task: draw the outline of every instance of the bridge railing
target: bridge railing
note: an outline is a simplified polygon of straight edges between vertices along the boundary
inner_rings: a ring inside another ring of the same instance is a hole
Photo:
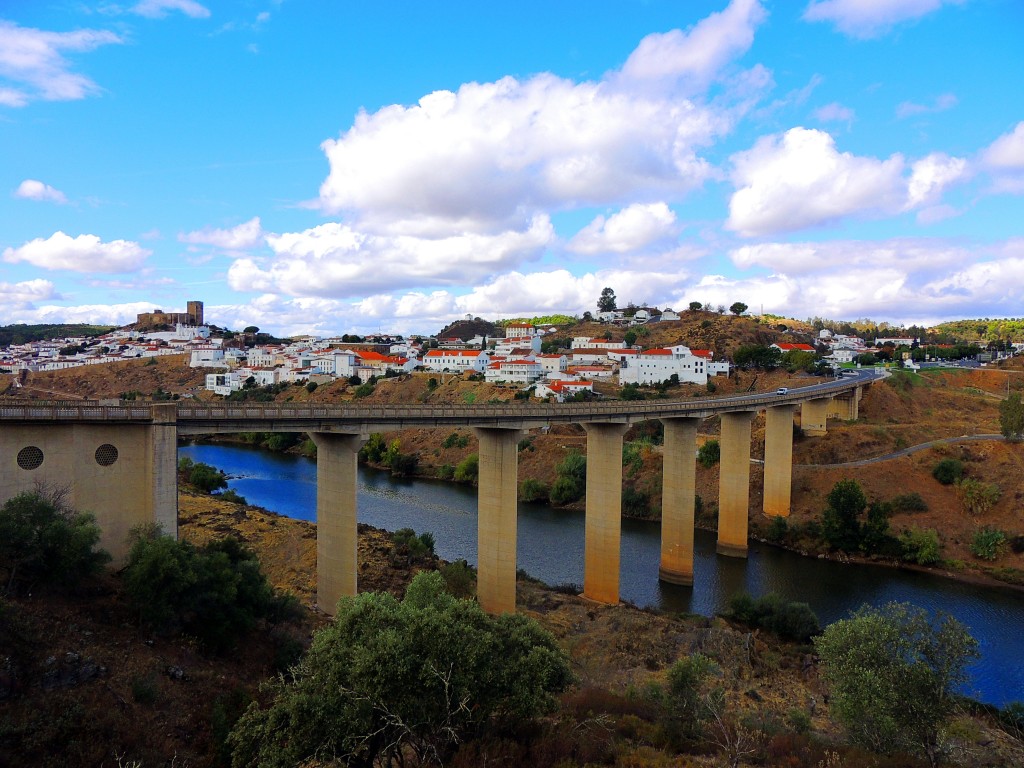
[[[350,420],[373,422],[466,420],[490,423],[506,419],[576,421],[582,422],[592,418],[603,419],[668,416],[755,409],[787,404],[797,404],[805,400],[831,396],[855,389],[873,379],[858,377],[791,389],[784,395],[768,393],[679,401],[664,400],[521,404],[414,404],[398,405],[261,403],[253,404],[180,402],[175,405],[178,422],[298,421],[303,422]],[[152,419],[151,403],[122,403],[115,405],[76,401],[54,402],[30,402],[0,401],[0,421],[144,421]]]

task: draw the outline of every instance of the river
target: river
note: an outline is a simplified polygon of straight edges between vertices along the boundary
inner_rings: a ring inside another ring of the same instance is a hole
[[[997,707],[1024,698],[1024,664],[1020,661],[1024,631],[1024,597],[1019,593],[981,587],[921,573],[868,565],[853,566],[799,555],[752,541],[747,560],[716,555],[714,533],[696,531],[693,588],[659,582],[660,525],[656,522],[623,520],[620,589],[622,599],[641,606],[710,616],[725,609],[731,596],[741,590],[757,596],[771,592],[809,604],[824,625],[844,617],[864,603],[879,606],[891,601],[908,602],[931,611],[946,611],[968,626],[980,644],[982,659],[971,668],[972,680],[963,692]],[[475,566],[477,553],[476,490],[448,483],[394,478],[388,473],[361,468],[359,474],[358,521],[389,530],[406,527],[434,534],[438,556],[450,560],[464,558]],[[195,444],[179,447],[179,454],[218,467],[229,475],[229,486],[254,504],[289,517],[315,521],[316,461],[239,445]],[[583,583],[584,543],[584,515],[543,505],[519,504],[517,562],[520,569],[550,585]]]

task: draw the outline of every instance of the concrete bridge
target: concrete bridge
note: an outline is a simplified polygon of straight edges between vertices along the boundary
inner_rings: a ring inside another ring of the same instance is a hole
[[[770,516],[789,516],[791,496],[793,422],[797,408],[805,435],[824,435],[829,417],[856,420],[862,389],[879,375],[863,371],[855,376],[776,393],[682,401],[625,401],[560,404],[429,405],[124,403],[0,401],[0,502],[40,485],[69,488],[69,503],[95,513],[102,530],[102,545],[120,562],[126,557],[129,529],[151,521],[173,536],[177,534],[176,440],[179,436],[256,431],[308,432],[317,446],[317,561],[318,605],[330,613],[341,596],[356,594],[357,453],[370,433],[413,427],[473,427],[479,442],[478,561],[478,599],[485,610],[495,613],[515,611],[518,442],[523,430],[559,423],[580,423],[587,432],[587,459],[584,596],[610,605],[619,602],[622,458],[622,437],[631,423],[658,418],[665,425],[660,579],[677,584],[692,584],[697,429],[703,418],[721,417],[718,552],[743,558],[747,551],[751,426],[755,413],[766,411],[763,513]]]

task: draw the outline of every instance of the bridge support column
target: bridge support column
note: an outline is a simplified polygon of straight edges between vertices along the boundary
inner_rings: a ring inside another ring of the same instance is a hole
[[[804,434],[810,436],[822,436],[827,434],[827,417],[830,398],[820,398],[804,401],[801,406],[801,428]]]
[[[766,408],[766,425],[765,442],[763,511],[766,516],[789,517],[791,509],[792,452],[795,404]]]
[[[862,389],[858,387],[851,391],[843,393],[835,397],[829,405],[828,414],[829,418],[837,418],[846,421],[855,421],[859,416],[859,405]]]
[[[516,608],[517,508],[518,485],[517,480],[518,442],[521,432],[515,429],[475,428],[479,443],[478,510],[478,554],[477,599],[482,608],[490,614],[514,613]]]
[[[659,578],[665,582],[688,586],[693,584],[693,566],[696,459],[696,436],[700,418],[695,418],[662,419],[664,428],[663,477],[663,492]]]
[[[627,424],[609,423],[588,423],[583,425],[587,433],[587,457],[584,596],[595,601],[612,605],[619,604],[621,520],[622,436],[627,428]]]
[[[754,413],[748,412],[729,412],[721,414],[719,514],[717,552],[729,556],[746,557],[748,545],[749,488],[751,424]]]
[[[347,596],[355,596],[357,592],[357,456],[364,439],[360,435],[329,433],[310,433],[317,449],[317,605],[326,613],[334,615],[338,599]]]

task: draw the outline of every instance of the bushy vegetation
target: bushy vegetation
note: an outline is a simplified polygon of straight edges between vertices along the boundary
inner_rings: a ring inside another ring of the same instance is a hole
[[[187,457],[181,457],[178,462],[178,472],[183,479],[198,490],[209,493],[225,488],[228,484],[226,475],[223,471],[202,462],[195,462]]]
[[[922,529],[914,526],[900,534],[900,542],[903,548],[903,560],[921,565],[934,565],[941,561],[941,545],[937,531],[933,529]]]
[[[546,483],[534,478],[526,478],[519,484],[519,497],[522,501],[529,502],[538,502],[546,500],[549,494],[549,489]]]
[[[100,530],[93,515],[72,509],[65,501],[65,493],[57,490],[41,488],[31,492],[23,492],[6,501],[0,509],[0,567],[7,577],[2,584],[4,592],[13,593],[32,589],[36,585],[68,587],[97,572],[110,560],[109,554],[99,548]]]
[[[435,554],[435,538],[431,532],[425,532],[417,535],[412,528],[401,528],[390,535],[398,553],[406,555],[412,562],[422,562],[433,558]]]
[[[945,485],[950,485],[960,482],[964,476],[964,466],[962,461],[952,458],[945,458],[940,461],[933,467],[932,472],[933,477],[941,483]]]
[[[1012,392],[1005,400],[1000,403],[999,414],[1001,432],[1008,440],[1019,441],[1024,435],[1024,403],[1019,392]]]
[[[906,494],[898,495],[890,499],[889,503],[894,512],[920,512],[927,511],[928,507],[926,503],[919,493],[915,492]]]
[[[754,598],[745,592],[732,596],[728,616],[734,620],[752,627],[764,629],[775,634],[781,639],[799,642],[807,642],[821,631],[818,618],[807,603],[786,601],[777,594],[771,593],[759,598]]]
[[[574,450],[568,453],[556,467],[556,479],[551,488],[549,496],[552,503],[559,504],[568,504],[583,498],[586,492],[586,455]]]
[[[234,391],[226,396],[225,400],[233,402],[270,402],[275,401],[278,394],[287,390],[290,384],[285,382],[263,386],[256,385],[254,377],[249,377],[243,385],[242,389]]]
[[[697,462],[706,468],[710,468],[719,462],[720,458],[720,443],[716,440],[708,440],[698,449],[697,456]]]
[[[977,530],[972,539],[970,546],[971,553],[976,557],[990,561],[998,559],[1007,549],[1007,536],[1003,531],[986,526]]]
[[[989,511],[1001,497],[1001,490],[997,485],[983,482],[972,478],[965,478],[956,484],[956,493],[964,511],[968,514],[975,517],[983,515]]]
[[[315,635],[310,651],[293,670],[293,680],[273,683],[268,706],[251,705],[236,725],[229,739],[234,767],[290,768],[326,758],[350,765],[446,764],[460,743],[486,732],[496,720],[526,721],[555,708],[555,695],[565,689],[571,678],[567,657],[552,637],[534,621],[516,613],[490,617],[473,601],[457,599],[446,592],[443,577],[434,572],[416,575],[402,601],[387,593],[366,593],[340,601],[335,621]]]
[[[462,448],[468,446],[469,441],[469,437],[465,435],[461,435],[457,432],[453,432],[442,441],[441,446],[443,449]]]
[[[133,531],[133,543],[124,575],[125,590],[142,623],[161,633],[183,633],[194,637],[206,648],[218,652],[230,649],[241,635],[251,630],[259,619],[278,621],[292,616],[298,606],[293,596],[275,593],[261,570],[255,554],[234,538],[213,541],[201,547],[163,535],[156,526],[146,526]]]
[[[642,490],[631,486],[626,485],[622,487],[621,498],[621,511],[624,516],[634,518],[643,518],[650,517],[652,514],[650,494]]]
[[[869,504],[859,484],[853,480],[841,480],[836,483],[826,498],[827,505],[822,516],[821,531],[826,542],[833,549],[849,552],[892,554],[899,551],[898,544],[888,533],[891,508],[888,503],[876,502]]]
[[[473,484],[477,482],[479,471],[479,455],[475,453],[468,456],[460,462],[455,468],[453,477],[458,482]]]
[[[952,714],[956,703],[955,689],[967,679],[966,666],[978,657],[978,644],[963,625],[948,616],[929,617],[924,611],[905,604],[892,603],[880,609],[864,606],[850,618],[830,625],[813,643],[822,661],[822,671],[831,693],[831,711],[845,726],[853,742],[884,755],[899,752],[916,754],[935,767],[944,756],[941,729]]]

